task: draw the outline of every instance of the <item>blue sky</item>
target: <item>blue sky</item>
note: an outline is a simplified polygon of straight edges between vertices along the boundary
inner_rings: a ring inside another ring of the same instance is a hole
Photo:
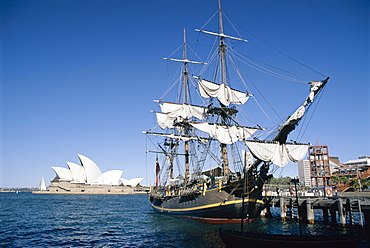
[[[161,58],[168,56],[182,44],[183,29],[187,28],[189,45],[200,36],[193,29],[202,27],[217,10],[217,0],[192,0],[180,1],[166,0],[84,1],[3,0],[0,4],[1,14],[1,142],[0,187],[37,186],[42,175],[48,183],[55,175],[50,166],[67,167],[65,161],[78,162],[77,154],[83,154],[97,163],[102,170],[121,169],[125,178],[144,177],[144,184],[153,183],[154,167],[153,155],[146,155],[146,137],[141,132],[155,126],[155,119],[150,110],[158,109],[152,100],[160,97],[167,87],[173,66]],[[286,0],[277,1],[267,0],[226,0],[222,3],[224,13],[231,19],[244,38],[249,40],[248,46],[252,57],[260,52],[262,58],[286,68],[289,62],[280,63],[281,55],[266,47],[260,49],[251,33],[293,58],[331,78],[305,134],[305,141],[328,145],[330,156],[338,156],[342,162],[364,155],[370,155],[369,118],[370,113],[369,50],[369,2],[365,0],[304,0],[300,1]],[[284,109],[295,92],[289,89],[290,85],[283,84],[278,86],[286,91],[287,97],[274,95],[276,103]],[[298,171],[293,164],[282,170],[282,175],[294,176]],[[324,79],[308,70],[306,74],[314,80]],[[297,69],[300,73],[304,73],[304,69]],[[298,101],[291,110],[298,106]]]

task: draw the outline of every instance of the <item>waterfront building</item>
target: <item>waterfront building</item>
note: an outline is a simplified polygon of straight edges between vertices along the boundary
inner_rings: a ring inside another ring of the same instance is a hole
[[[370,156],[362,156],[357,159],[350,160],[341,164],[338,157],[329,157],[328,148],[327,146],[315,145],[309,148],[309,153],[308,160],[298,161],[298,172],[300,181],[302,186],[311,187],[323,187],[327,185],[336,185],[337,192],[341,192],[351,190],[355,187],[351,181],[338,184],[332,181],[333,176],[352,178],[358,179],[359,183],[361,179],[370,179]]]
[[[345,162],[336,168],[335,175],[340,176],[346,176],[351,178],[356,177],[361,178],[365,173],[370,172],[370,156],[361,156],[357,159],[351,160]]]
[[[50,167],[55,171],[56,177],[52,180],[60,182],[65,181],[73,183],[79,183],[91,185],[119,185],[119,180],[123,172],[122,170],[112,170],[102,173],[99,167],[90,159],[85,156],[78,154],[79,159],[81,164],[81,166],[77,164],[71,162],[67,162],[68,168],[60,167]]]
[[[67,162],[68,168],[53,166],[52,168],[56,174],[55,178],[51,181],[51,185],[47,187],[46,191],[36,191],[33,193],[41,193],[46,194],[50,193],[71,194],[129,194],[146,193],[149,189],[146,187],[137,187],[144,178],[125,179],[121,177],[123,172],[122,170],[112,170],[102,173],[99,167],[90,159],[85,156],[78,154],[81,165],[76,164],[71,162]]]
[[[310,161],[308,160],[300,160],[302,161],[298,161],[298,171],[299,181],[301,185],[307,187],[311,187],[311,172]]]
[[[310,146],[309,151],[309,159],[311,171],[311,175],[312,181],[311,186],[318,187],[324,186],[329,184],[329,181],[331,173],[330,167],[329,158],[328,146],[320,145],[313,145],[315,146]]]

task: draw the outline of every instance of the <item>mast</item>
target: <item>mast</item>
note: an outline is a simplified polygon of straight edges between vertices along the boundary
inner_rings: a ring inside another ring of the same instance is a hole
[[[227,75],[226,51],[227,52],[225,41],[225,37],[226,38],[242,41],[248,41],[243,39],[226,35],[225,35],[224,31],[223,18],[223,14],[221,6],[221,2],[222,1],[218,0],[219,29],[218,33],[196,29],[197,31],[212,35],[219,37],[219,42],[218,51],[220,67],[221,67],[220,72],[220,79],[222,85],[228,86]],[[214,107],[208,111],[210,112],[208,113],[220,115],[221,119],[221,124],[225,125],[229,124],[230,116],[238,112],[232,108],[227,108],[224,104],[220,102],[220,107]],[[220,146],[220,150],[224,176],[227,176],[229,173],[229,165],[227,149],[227,145],[221,142]]]
[[[186,33],[186,29],[184,29],[184,36],[183,53],[183,60],[186,62],[184,62],[183,65],[183,83],[184,87],[185,103],[187,104],[191,103],[189,101],[190,95],[188,81],[188,62],[187,63],[186,61],[188,61],[187,57],[187,46]]]
[[[221,65],[221,84],[228,85],[227,80],[226,61],[225,55],[226,49],[226,47],[224,43],[224,37],[221,36],[219,40],[219,57]],[[224,176],[227,176],[229,173],[229,164],[227,150],[227,145],[222,143],[221,142],[220,148],[221,146],[221,157],[223,162]],[[221,0],[218,1],[219,9],[218,8],[219,16],[219,32],[220,34],[224,34],[223,20],[222,17]],[[227,124],[226,122],[227,118],[225,115],[221,115],[223,125]],[[225,107],[222,103],[220,107]]]
[[[228,85],[227,80],[226,61],[225,56],[226,50],[226,46],[224,43],[224,37],[220,35],[219,52],[221,67],[221,83],[227,85]],[[219,8],[218,13],[219,11],[219,33],[222,35],[224,35],[223,19],[221,5],[221,1],[219,0],[218,2]]]
[[[189,101],[190,95],[188,82],[189,78],[188,77],[188,72],[187,63],[188,62],[184,62],[183,67],[184,67],[183,74],[183,81],[184,87],[185,93],[184,91],[185,97],[185,103],[187,104],[191,103]],[[185,141],[184,143],[185,155],[185,180],[187,183],[189,176],[189,141]],[[187,44],[186,37],[186,29],[184,29],[184,36],[183,55],[183,59],[186,61],[187,59],[187,52],[186,48]],[[184,132],[187,137],[189,134],[189,129],[185,127]]]
[[[185,104],[190,104],[190,97],[189,80],[188,65],[189,63],[198,64],[205,64],[202,62],[192,61],[188,60],[187,55],[187,48],[186,29],[184,29],[184,33],[183,54],[182,59],[178,59],[166,58],[165,59],[173,61],[181,62],[183,63],[182,78],[182,83],[184,90],[183,94],[184,98],[183,100]],[[184,142],[185,160],[185,180],[188,181],[190,173],[189,172],[189,140],[185,140]],[[189,125],[183,121],[182,125],[184,132],[184,136],[189,136]],[[172,173],[172,179],[173,177],[173,158],[172,158],[170,170],[170,173]],[[188,118],[185,118],[185,122],[186,120]],[[181,101],[181,97],[180,95],[180,99]]]

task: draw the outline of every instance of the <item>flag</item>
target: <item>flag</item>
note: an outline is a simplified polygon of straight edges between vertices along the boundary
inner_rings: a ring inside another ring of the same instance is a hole
[[[156,186],[160,185],[159,184],[159,181],[160,167],[158,160],[158,156],[156,159],[156,180],[155,178],[156,182]]]
[[[160,166],[157,158],[156,163],[156,176],[158,176],[160,172]]]

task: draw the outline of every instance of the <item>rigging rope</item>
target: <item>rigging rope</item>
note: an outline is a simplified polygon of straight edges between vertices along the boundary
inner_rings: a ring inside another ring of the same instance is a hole
[[[309,125],[309,124],[311,121],[315,112],[316,112],[316,110],[321,100],[323,92],[324,92],[325,88],[325,86],[320,93],[317,100],[316,101],[315,107],[312,113],[304,130],[302,133],[302,138],[307,129]],[[312,105],[309,106],[309,107],[310,108]],[[300,133],[299,134],[300,136]]]
[[[178,83],[179,79],[175,80],[174,81],[168,88],[160,98],[159,100],[161,100],[167,95],[169,91],[171,91],[174,86]],[[181,69],[177,69],[177,73],[173,74],[176,75],[179,71]],[[173,79],[175,77],[174,75]],[[172,81],[173,80],[169,81],[172,82]]]
[[[261,39],[245,28],[239,24],[235,21],[232,21],[238,24],[238,26],[239,26],[255,38],[267,46],[279,53],[291,60],[304,67],[305,67],[310,70],[316,73],[325,77],[327,77],[327,76],[320,72],[310,67],[295,59],[286,54],[275,48],[271,45]]]
[[[235,51],[237,55],[241,56],[245,61],[241,59],[239,60],[241,61],[245,64],[259,71],[264,73],[275,77],[278,78],[291,81],[293,82],[308,83],[305,81],[297,80],[297,79],[283,75],[268,69],[252,61],[245,56]],[[263,64],[267,65],[271,67],[296,76],[304,78],[304,77],[299,75],[277,67],[255,59],[253,59]],[[247,63],[247,60],[249,62],[252,64]]]

